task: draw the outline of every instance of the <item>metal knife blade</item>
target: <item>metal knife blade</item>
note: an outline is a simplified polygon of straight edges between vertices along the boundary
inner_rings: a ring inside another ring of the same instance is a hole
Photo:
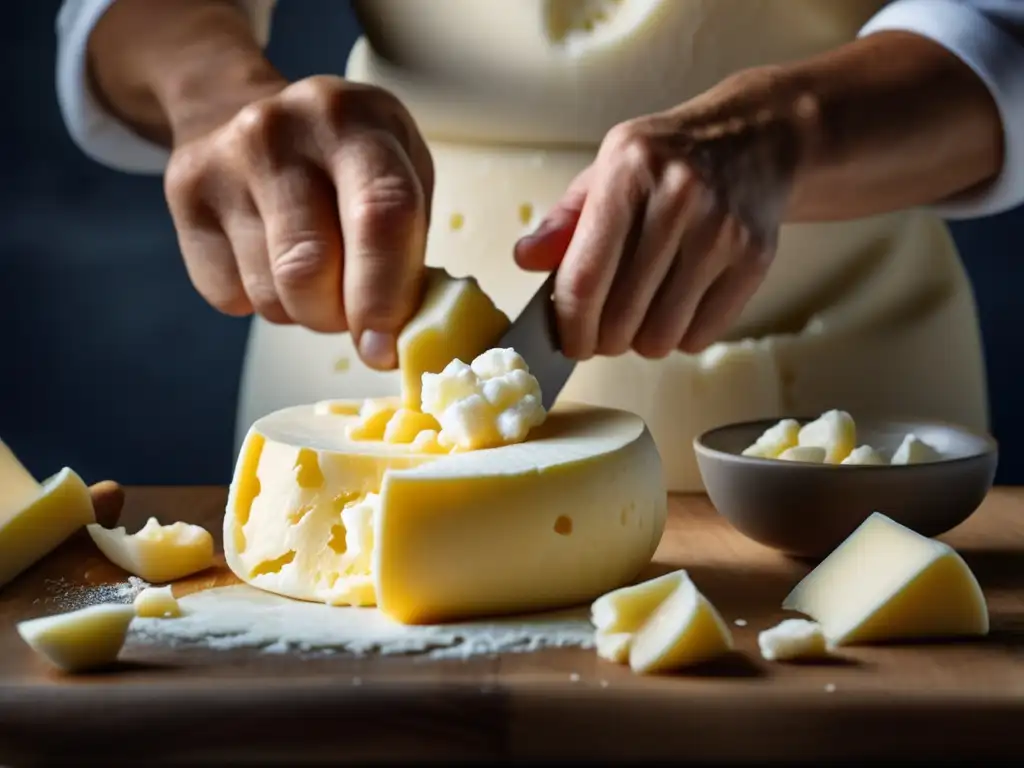
[[[502,348],[511,347],[524,358],[532,374],[539,381],[544,409],[551,409],[575,367],[575,362],[562,354],[558,339],[555,310],[552,300],[556,273],[552,272],[511,325],[497,345]]]

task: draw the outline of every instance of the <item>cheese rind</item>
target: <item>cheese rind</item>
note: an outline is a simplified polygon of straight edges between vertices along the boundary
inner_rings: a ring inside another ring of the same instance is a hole
[[[30,484],[31,476],[23,469],[19,472],[20,463],[13,465],[11,461],[17,461],[5,446],[0,449],[0,466],[6,465],[1,480],[12,483],[0,489],[0,587],[6,584],[47,555],[80,528],[94,522],[94,508],[88,487],[78,474],[66,467],[40,484],[33,480],[35,491]]]
[[[769,661],[777,661],[822,658],[829,655],[826,640],[820,624],[802,619],[786,619],[774,627],[759,633],[758,644],[762,657]]]
[[[714,606],[697,589],[688,576],[679,581],[675,589],[656,609],[633,636],[629,651],[629,665],[636,674],[653,674],[671,671],[704,663],[715,659],[732,650],[733,644],[731,632]]]
[[[160,583],[174,581],[206,569],[214,564],[214,544],[211,534],[200,526],[178,522],[162,526],[156,518],[151,517],[137,533],[129,535],[124,527],[107,529],[95,524],[87,526],[90,537],[107,559],[124,570],[152,583]]]
[[[933,639],[988,634],[989,618],[985,597],[976,578],[960,555],[947,544],[921,535],[877,512],[872,515],[793,589],[783,602],[783,607],[806,614],[821,624],[826,640],[833,646],[915,639]]]
[[[101,604],[66,613],[21,622],[17,626],[18,633],[32,649],[66,672],[77,672],[104,666],[115,662],[124,643],[130,623],[136,614],[133,606],[120,604]]]
[[[147,587],[138,594],[133,602],[136,613],[139,617],[148,618],[171,618],[181,616],[180,605],[174,596],[170,586],[164,587]]]
[[[452,361],[458,359],[468,362],[495,344],[510,324],[508,317],[496,307],[473,277],[455,278],[442,269],[429,268],[425,277],[426,286],[420,308],[399,334],[397,345],[401,376],[401,404],[406,408],[418,411],[421,405],[422,377],[424,373],[439,373]]]
[[[490,614],[524,612],[584,603],[628,582],[649,562],[664,529],[667,501],[658,453],[642,420],[625,412],[567,405],[555,409],[527,442],[490,449],[449,454],[414,453],[408,446],[349,440],[338,426],[354,416],[318,416],[310,406],[288,408],[260,419],[251,428],[236,465],[224,521],[225,558],[233,573],[253,586],[302,600],[349,604],[348,592],[356,582],[372,590],[379,609],[405,623],[427,623]],[[373,538],[370,574],[348,568],[344,509],[363,503],[372,493],[380,496],[370,522]],[[300,487],[294,468],[303,450],[315,457],[322,483],[315,487]]]

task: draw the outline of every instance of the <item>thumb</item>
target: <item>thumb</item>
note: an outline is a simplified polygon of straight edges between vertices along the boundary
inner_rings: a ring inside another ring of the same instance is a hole
[[[592,165],[579,174],[570,184],[565,194],[533,232],[520,238],[514,248],[514,257],[518,266],[529,271],[554,271],[563,259],[570,244],[584,204],[591,174]]]

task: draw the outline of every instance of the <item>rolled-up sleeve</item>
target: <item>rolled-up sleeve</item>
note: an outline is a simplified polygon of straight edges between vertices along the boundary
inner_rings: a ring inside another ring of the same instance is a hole
[[[154,174],[162,172],[170,155],[168,150],[141,137],[107,111],[93,93],[87,71],[87,46],[92,31],[98,21],[117,0],[64,0],[59,12],[56,25],[57,42],[56,91],[62,117],[72,139],[84,153],[98,162],[115,169],[131,173]],[[271,18],[275,0],[237,0],[247,13],[258,41],[264,46],[269,39]]]
[[[1024,0],[895,0],[884,7],[861,31],[861,36],[885,30],[902,30],[922,35],[944,46],[971,67],[991,92],[1002,118],[1004,141],[1004,165],[998,177],[986,186],[933,206],[940,215],[953,219],[978,217],[1000,213],[1024,203]]]

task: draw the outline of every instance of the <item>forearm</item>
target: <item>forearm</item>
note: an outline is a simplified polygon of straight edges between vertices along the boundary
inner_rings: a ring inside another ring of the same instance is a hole
[[[797,92],[807,94],[817,116],[805,141],[786,218],[797,221],[851,218],[939,202],[992,181],[1003,166],[1003,132],[999,111],[985,84],[965,63],[937,43],[910,33],[882,32],[859,40],[834,52],[794,67],[789,75]]]
[[[97,23],[89,39],[88,54],[89,75],[97,97],[109,111],[143,137],[169,147],[227,121],[241,107],[286,85],[283,77],[267,62],[243,12],[230,0],[117,0]]]
[[[792,161],[791,190],[784,216],[789,221],[842,220],[935,203],[990,181],[1002,168],[1002,130],[999,112],[983,82],[953,54],[930,40],[905,32],[884,32],[862,38],[835,51],[794,64],[742,72],[681,109],[699,124],[730,126],[726,131],[749,135],[742,145],[771,142]]]

